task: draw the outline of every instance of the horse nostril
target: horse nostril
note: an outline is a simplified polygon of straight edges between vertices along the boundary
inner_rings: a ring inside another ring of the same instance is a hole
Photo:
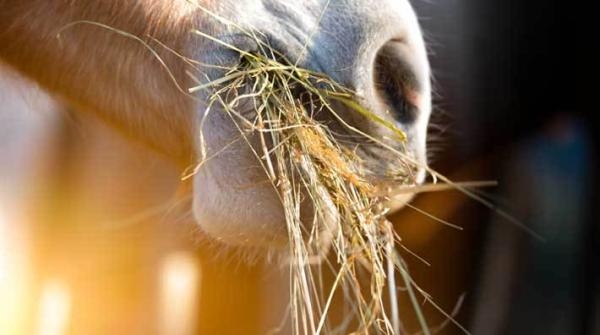
[[[382,46],[376,55],[375,59],[373,80],[375,85],[376,91],[380,98],[390,109],[391,113],[397,121],[403,124],[410,124],[416,121],[418,114],[418,104],[416,100],[418,89],[418,85],[415,74],[412,72],[410,64],[407,58],[409,56],[403,46],[403,42],[396,39],[392,39]]]

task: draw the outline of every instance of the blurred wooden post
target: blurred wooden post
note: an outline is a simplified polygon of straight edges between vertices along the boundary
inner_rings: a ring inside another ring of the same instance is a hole
[[[198,318],[198,329],[197,334],[202,335],[218,334],[223,335],[260,335],[261,304],[265,301],[261,301],[261,267],[244,264],[243,262],[234,258],[227,258],[232,256],[225,256],[221,259],[205,252],[201,252],[203,280],[199,295],[200,307]]]

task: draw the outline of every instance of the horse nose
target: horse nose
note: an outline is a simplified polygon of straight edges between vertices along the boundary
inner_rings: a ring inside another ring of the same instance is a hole
[[[359,102],[365,107],[393,121],[407,133],[413,153],[423,163],[425,159],[425,141],[427,125],[431,108],[429,70],[426,49],[416,15],[407,0],[351,0],[352,5],[330,7],[322,11],[322,18],[312,40],[312,47],[308,62],[340,83],[355,91]]]
[[[402,125],[410,125],[418,121],[421,111],[429,108],[427,100],[429,93],[429,68],[425,46],[416,16],[407,0],[390,0],[372,1],[350,1],[355,5],[340,7],[336,6],[325,9],[316,34],[313,38],[313,52],[309,61],[340,83],[354,90],[363,103],[374,110],[387,109],[391,116]]]

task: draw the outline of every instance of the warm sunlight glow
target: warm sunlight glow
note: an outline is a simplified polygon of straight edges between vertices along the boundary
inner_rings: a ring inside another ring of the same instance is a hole
[[[70,295],[67,287],[61,282],[57,280],[50,280],[45,282],[39,302],[39,319],[38,328],[36,334],[39,335],[60,335],[67,334],[71,306]]]
[[[0,288],[4,292],[6,282],[8,278],[7,277],[10,272],[9,266],[10,262],[10,251],[9,242],[7,238],[8,232],[8,219],[4,216],[5,214],[2,208],[0,206]]]
[[[201,275],[199,265],[191,254],[184,252],[177,252],[169,255],[165,258],[160,269],[161,273],[161,315],[160,334],[179,335],[186,335],[194,333],[195,322],[197,310],[197,293],[199,288]]]
[[[9,219],[5,211],[0,206],[0,334],[22,334],[25,318],[25,308],[28,297],[28,280],[27,271],[26,252],[22,238],[18,233],[17,228],[13,221]]]

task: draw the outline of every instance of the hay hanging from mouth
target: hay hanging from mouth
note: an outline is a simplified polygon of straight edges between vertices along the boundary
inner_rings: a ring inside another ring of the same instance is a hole
[[[334,109],[332,102],[337,102],[368,120],[388,129],[399,144],[407,140],[405,134],[392,123],[356,103],[355,94],[324,75],[299,68],[269,48],[267,52],[256,54],[240,52],[240,65],[226,73],[222,78],[190,90],[210,89],[209,110],[215,105],[228,114],[259,161],[280,198],[285,214],[289,243],[288,265],[290,270],[290,315],[294,334],[368,333],[399,334],[401,327],[397,302],[396,272],[400,273],[421,322],[423,333],[429,332],[413,290],[413,285],[405,266],[396,249],[397,236],[394,235],[392,225],[386,218],[385,198],[372,181],[371,172],[356,151],[342,145],[328,126],[315,117],[327,113],[330,119],[339,123],[350,133],[390,149],[390,154],[401,160],[406,157],[383,141],[363,132],[347,123]],[[329,312],[338,291],[343,297],[345,306],[352,310],[341,325],[332,325],[329,319]],[[333,285],[326,287],[319,278],[325,265],[337,272]],[[390,173],[391,179],[412,180],[409,172],[399,166],[398,170]],[[330,248],[335,255],[333,263],[326,257]],[[252,141],[254,136],[258,137],[259,145]],[[406,166],[415,165],[407,161]]]
[[[287,262],[290,272],[290,314],[293,334],[404,334],[399,312],[397,292],[401,289],[407,294],[420,325],[422,334],[431,334],[417,298],[417,293],[447,319],[436,330],[450,322],[467,334],[467,330],[439,306],[411,279],[406,265],[399,253],[400,238],[394,233],[392,224],[385,218],[387,197],[411,193],[457,190],[480,203],[539,240],[544,239],[515,218],[472,190],[477,187],[497,186],[496,181],[455,182],[426,166],[421,166],[387,139],[377,138],[352,126],[339,115],[331,102],[338,102],[367,120],[387,129],[393,134],[391,140],[397,144],[406,142],[406,135],[392,123],[360,105],[355,93],[324,75],[300,68],[259,39],[260,34],[242,29],[237,25],[203,8],[198,8],[228,26],[240,29],[257,42],[261,49],[260,53],[248,53],[198,30],[194,33],[239,52],[241,62],[220,78],[185,91],[155,50],[140,37],[97,22],[82,20],[66,24],[59,33],[78,24],[88,24],[112,31],[139,43],[159,61],[175,84],[187,96],[201,90],[210,90],[207,112],[216,104],[229,116],[263,167],[272,185],[278,192],[285,214],[289,243]],[[369,141],[387,151],[398,168],[385,174],[389,184],[383,189],[371,178],[373,173],[355,150],[342,145],[328,126],[314,117],[320,113],[327,113],[350,133]],[[335,293],[342,293],[348,317],[340,322],[331,322],[329,313]],[[416,167],[424,168],[435,179],[433,184],[415,186],[412,170]],[[198,70],[195,66],[224,68],[195,61],[179,54],[156,39],[149,38]],[[202,132],[203,118],[200,128],[201,161],[191,174],[185,173],[182,179],[188,178],[200,169],[207,158]],[[335,271],[335,279],[332,286],[324,286],[321,276],[325,268]],[[443,224],[457,228],[452,224],[409,205],[413,209]],[[310,219],[304,215],[307,201],[313,213]],[[254,147],[250,138],[258,134],[260,146]],[[397,285],[395,275],[400,273],[402,288]],[[331,249],[334,257],[326,257]],[[250,104],[253,113],[247,112]]]

